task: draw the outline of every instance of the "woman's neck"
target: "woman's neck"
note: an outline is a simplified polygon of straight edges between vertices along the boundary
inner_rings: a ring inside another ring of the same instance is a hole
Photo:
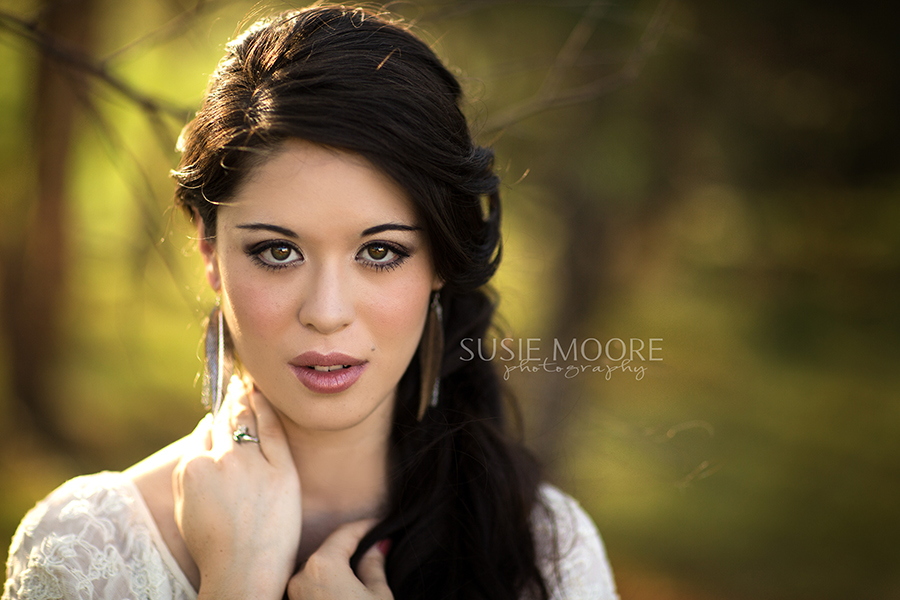
[[[311,431],[300,428],[283,417],[282,420],[301,483],[302,529],[298,560],[302,564],[340,524],[362,519],[383,516],[387,507],[388,445],[391,425],[389,413],[386,418],[373,414],[370,418],[350,429],[339,431]]]
[[[387,495],[388,453],[392,414],[389,405],[386,410],[378,410],[353,427],[336,431],[311,430],[300,427],[281,414],[281,418],[301,484],[302,504],[305,522],[306,514],[337,513],[349,514],[364,511],[371,513],[361,516],[374,517],[383,505]]]

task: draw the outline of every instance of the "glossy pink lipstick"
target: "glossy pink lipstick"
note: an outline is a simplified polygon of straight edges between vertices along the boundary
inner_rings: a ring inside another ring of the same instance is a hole
[[[335,352],[324,354],[313,351],[307,351],[291,360],[289,366],[297,378],[312,392],[323,394],[334,394],[344,391],[353,385],[359,378],[367,365],[366,361],[344,354]]]

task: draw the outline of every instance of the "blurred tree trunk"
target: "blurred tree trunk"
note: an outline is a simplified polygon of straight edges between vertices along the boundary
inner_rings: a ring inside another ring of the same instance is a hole
[[[670,195],[649,193],[643,208],[624,220],[595,192],[559,178],[554,180],[553,189],[561,191],[559,197],[567,200],[555,205],[554,211],[562,220],[565,244],[561,254],[560,303],[553,317],[552,334],[566,350],[572,340],[582,341],[592,337],[605,341],[611,337],[616,324],[608,320],[607,314],[613,301],[621,294],[621,289],[630,289],[635,283],[626,279],[632,274],[616,273],[614,268],[618,242],[624,239],[646,239],[657,223],[658,215],[666,213]],[[529,399],[539,430],[535,429],[529,444],[552,474],[565,478],[566,465],[559,463],[563,452],[572,444],[565,438],[578,419],[571,418],[585,409],[584,404],[595,405],[604,399],[587,395],[589,377],[566,378],[552,372],[542,377],[530,392]],[[552,340],[544,340],[542,356],[549,356],[552,351]]]
[[[562,289],[558,292],[561,302],[554,317],[553,335],[566,349],[571,340],[597,336],[587,328],[594,317],[605,306],[609,290],[608,260],[603,260],[607,255],[607,220],[603,210],[589,193],[564,181],[558,181],[556,187],[567,200],[566,204],[558,206],[556,212],[562,218],[565,234],[566,245],[561,254],[567,258],[561,264],[563,271],[560,282]],[[532,392],[531,403],[536,416],[534,422],[542,425],[530,445],[551,472],[555,471],[560,452],[566,447],[567,418],[581,399],[583,378],[573,380],[554,374],[547,374],[541,378]],[[542,348],[545,356],[552,351],[552,340],[545,340]]]
[[[10,352],[12,390],[17,422],[28,422],[49,443],[64,451],[74,447],[71,438],[56,416],[56,409],[65,399],[54,397],[59,388],[52,382],[57,362],[63,351],[62,314],[66,304],[68,275],[68,179],[71,139],[80,101],[86,92],[86,80],[46,53],[41,51],[33,88],[33,152],[36,162],[38,179],[32,205],[23,214],[28,215],[22,226],[19,243],[11,244],[5,260],[7,270],[3,288],[3,323]],[[36,29],[60,47],[77,52],[88,52],[92,41],[92,23],[96,0],[45,0]]]

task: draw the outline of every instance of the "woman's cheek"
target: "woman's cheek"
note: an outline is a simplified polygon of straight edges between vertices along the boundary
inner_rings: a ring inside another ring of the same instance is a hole
[[[426,278],[418,277],[408,281],[399,281],[388,290],[381,290],[377,296],[379,300],[372,318],[381,328],[397,332],[408,332],[412,329],[419,329],[423,326],[431,288],[423,284]]]
[[[278,332],[283,331],[290,307],[287,296],[274,286],[245,277],[241,278],[236,277],[232,280],[223,279],[233,317],[231,321],[232,333],[236,338],[236,343],[248,337],[261,336],[268,338]]]

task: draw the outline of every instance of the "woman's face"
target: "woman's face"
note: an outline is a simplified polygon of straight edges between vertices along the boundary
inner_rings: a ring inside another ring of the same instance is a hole
[[[311,430],[343,430],[364,422],[390,423],[397,384],[418,346],[428,310],[430,293],[441,285],[435,274],[427,240],[406,193],[362,157],[297,140],[287,142],[282,149],[252,171],[231,202],[219,207],[215,242],[200,241],[210,285],[221,292],[221,303],[238,355],[246,371],[289,425]]]

